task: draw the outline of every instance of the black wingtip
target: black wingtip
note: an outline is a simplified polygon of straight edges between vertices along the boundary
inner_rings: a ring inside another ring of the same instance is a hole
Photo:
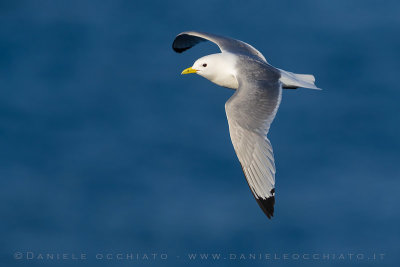
[[[188,38],[186,34],[179,34],[179,36],[178,34],[173,42],[172,46],[173,50],[177,53],[181,53],[187,50],[193,46],[187,45],[184,43],[187,39]]]
[[[186,33],[182,33],[178,35],[177,35],[174,40],[172,46],[173,50],[178,53],[181,53],[191,48],[197,44],[201,42],[207,41],[207,39],[194,35],[193,35]]]
[[[271,219],[273,216],[274,210],[275,198],[276,197],[272,196],[265,199],[260,198],[256,198],[257,202],[258,203],[260,207],[269,219]]]
[[[183,48],[179,48],[172,46],[174,47],[172,47],[175,52],[177,53],[181,53],[189,49],[191,47]]]
[[[270,220],[273,217],[275,200],[274,193],[275,195],[275,188],[271,188],[270,192],[272,196],[265,199],[263,199],[256,195],[251,188],[249,183],[248,183],[250,190],[252,193],[258,204],[263,211]],[[242,169],[246,177],[246,174],[244,170],[242,163],[241,165]]]

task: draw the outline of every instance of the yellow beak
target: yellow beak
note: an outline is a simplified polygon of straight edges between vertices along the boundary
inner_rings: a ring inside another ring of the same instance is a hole
[[[184,70],[183,70],[181,74],[183,75],[184,74],[196,73],[198,71],[190,67],[188,68]]]

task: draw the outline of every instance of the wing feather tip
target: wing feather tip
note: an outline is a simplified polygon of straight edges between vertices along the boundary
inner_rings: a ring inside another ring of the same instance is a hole
[[[268,218],[268,219],[272,219],[272,218],[274,214],[274,210],[275,198],[276,197],[272,196],[265,199],[260,198],[256,198],[257,202],[261,208]]]
[[[181,53],[189,49],[190,47],[185,48],[181,48],[175,47],[173,45],[173,50],[177,53]]]
[[[275,192],[275,188],[272,188],[270,191],[271,196],[264,199],[260,197],[255,193],[250,185],[249,178],[248,180],[244,167],[243,169],[243,165],[240,163],[241,166],[246,178],[248,182],[249,187],[251,191],[259,206],[263,211],[268,218],[268,219],[272,219],[272,218],[274,214],[275,196],[274,197]]]

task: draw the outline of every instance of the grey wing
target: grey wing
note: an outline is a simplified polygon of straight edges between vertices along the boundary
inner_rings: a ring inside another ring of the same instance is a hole
[[[235,94],[227,101],[225,107],[229,125],[229,129],[230,135],[235,151],[240,162],[250,188],[260,207],[269,218],[273,216],[275,200],[275,168],[273,152],[271,144],[267,137],[270,125],[275,116],[280,103],[282,90],[281,84],[277,79],[268,81],[258,80],[251,82],[239,79],[239,87]]]
[[[260,59],[265,62],[267,62],[264,56],[256,49],[252,46],[242,41],[230,38],[208,33],[193,31],[186,31],[188,32],[183,32],[176,36],[172,46],[173,50],[178,53],[181,53],[190,48],[201,42],[206,41],[210,41],[218,45],[218,46],[222,52],[229,52],[238,54],[242,54],[246,55]]]

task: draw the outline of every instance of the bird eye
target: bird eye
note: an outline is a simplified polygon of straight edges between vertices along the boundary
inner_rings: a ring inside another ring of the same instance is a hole
[[[207,67],[207,64],[205,63],[201,66],[206,67]]]

